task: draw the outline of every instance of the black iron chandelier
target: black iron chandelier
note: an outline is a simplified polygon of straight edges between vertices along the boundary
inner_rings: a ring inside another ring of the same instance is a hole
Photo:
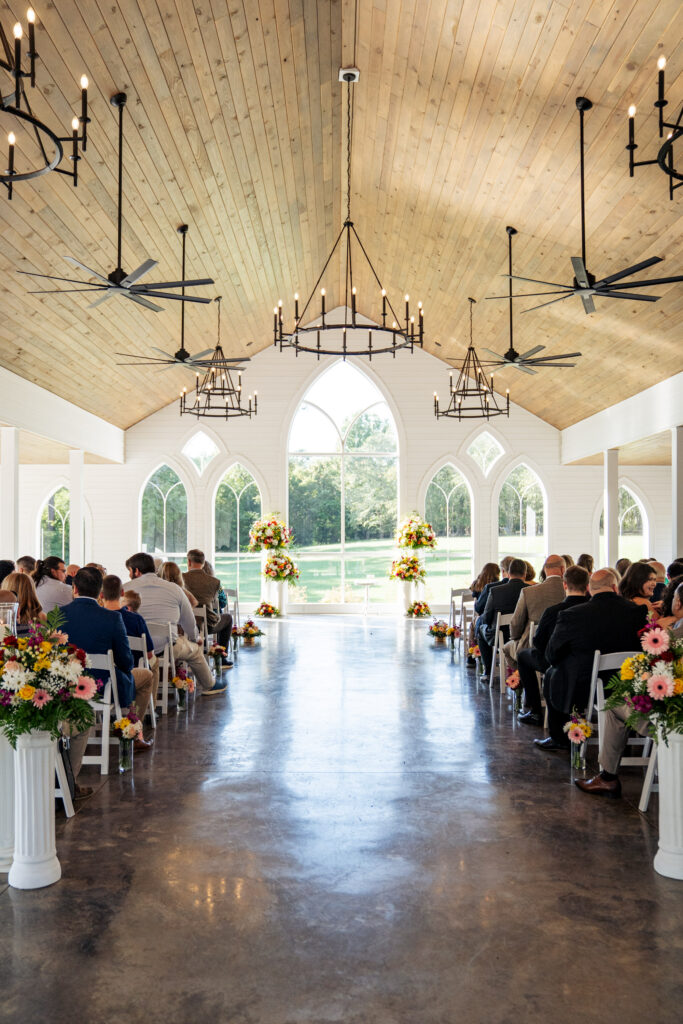
[[[436,418],[448,417],[460,420],[482,418],[488,419],[504,415],[509,417],[510,408],[509,389],[507,391],[504,405],[499,403],[499,398],[493,390],[493,373],[488,384],[486,376],[473,344],[473,306],[477,300],[470,297],[470,341],[465,359],[459,371],[457,382],[453,386],[453,373],[450,374],[449,389],[449,403],[445,409],[440,409],[438,395],[434,391],[434,411]]]
[[[199,372],[196,373],[196,382],[193,394],[188,396],[187,388],[183,388],[180,394],[180,413],[200,417],[228,419],[235,417],[250,417],[257,414],[257,392],[252,396],[248,396],[248,405],[242,406],[242,367],[234,366],[235,360],[226,358],[221,345],[221,296],[216,297],[218,314],[217,319],[217,344],[210,360],[197,360],[195,364],[205,366],[205,372],[201,380]],[[233,378],[232,373],[237,373],[237,382]]]
[[[395,356],[397,351],[406,349],[412,352],[415,345],[422,347],[424,342],[424,319],[422,303],[417,304],[417,317],[411,313],[409,295],[405,295],[405,318],[401,319],[391,303],[376,271],[351,219],[351,165],[353,110],[351,95],[352,84],[359,79],[358,69],[340,69],[340,80],[347,84],[347,127],[346,150],[347,185],[346,218],[313,289],[305,303],[300,309],[298,293],[294,297],[294,324],[291,330],[285,330],[282,300],[274,309],[274,344],[281,349],[290,348],[298,352],[309,352],[317,355],[366,356],[371,359],[373,355],[390,352]],[[357,308],[357,292],[353,278],[353,255],[354,243],[367,263],[381,295],[381,314],[375,323],[359,322]],[[342,322],[330,322],[326,309],[326,288],[318,289],[337,249],[344,260],[344,317]],[[303,327],[304,319],[318,293],[320,297],[320,311],[315,322]]]
[[[34,179],[53,171],[70,177],[76,187],[78,183],[78,163],[81,158],[79,147],[85,152],[87,145],[88,103],[87,97],[88,79],[84,74],[81,78],[81,112],[79,117],[73,117],[71,125],[71,135],[63,136],[43,122],[33,112],[24,86],[27,79],[33,89],[36,83],[36,61],[38,54],[36,50],[35,32],[36,14],[31,7],[27,12],[28,36],[28,69],[22,69],[22,43],[24,31],[20,21],[13,26],[13,48],[1,24],[0,32],[0,65],[14,80],[14,89],[6,95],[0,94],[0,111],[11,116],[32,130],[41,161],[39,165],[28,170],[20,170],[15,150],[18,139],[14,131],[8,133],[8,166],[5,173],[0,173],[0,180],[7,190],[8,199],[12,199],[14,182]],[[64,143],[70,143],[72,170],[60,167],[64,154]]]
[[[657,165],[668,176],[669,198],[673,199],[675,190],[683,186],[683,174],[674,167],[674,145],[683,135],[683,104],[675,122],[669,122],[664,119],[664,107],[668,105],[665,95],[665,77],[666,57],[660,56],[657,63],[658,69],[658,97],[653,106],[658,109],[659,131],[660,139],[664,137],[664,132],[668,129],[668,134],[655,159],[639,161],[634,161],[634,153],[638,147],[635,141],[635,123],[636,105],[631,105],[628,110],[629,124],[629,141],[626,148],[629,153],[629,173],[633,178],[635,167]]]

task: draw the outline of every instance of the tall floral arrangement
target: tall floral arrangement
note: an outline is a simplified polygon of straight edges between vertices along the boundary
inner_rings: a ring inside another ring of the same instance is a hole
[[[292,539],[293,532],[283,521],[273,516],[257,520],[252,526],[249,533],[249,550],[253,552],[264,550],[280,549],[285,548],[289,545]]]
[[[97,698],[99,685],[96,680],[85,674],[86,653],[68,642],[68,637],[58,629],[62,617],[57,610],[49,614],[47,624],[33,623],[28,637],[6,636],[0,643],[0,727],[14,747],[18,736],[36,730],[47,731],[56,739],[60,734],[60,723],[66,721],[81,732],[94,723],[94,712],[88,701]]]
[[[424,567],[417,556],[411,556],[407,555],[399,559],[392,562],[391,570],[389,575],[390,579],[396,579],[406,582],[424,581],[426,575]]]
[[[414,512],[400,525],[397,536],[397,546],[401,548],[416,549],[435,548],[437,544],[435,533],[430,523],[426,522],[418,513]]]
[[[283,555],[271,554],[266,561],[263,572],[263,576],[270,580],[279,581],[285,581],[289,585],[293,585],[300,575],[300,571],[288,554]]]
[[[610,695],[606,701],[606,708],[613,708],[625,703],[630,710],[626,724],[633,728],[647,721],[650,735],[656,737],[659,729],[665,742],[669,732],[683,733],[683,639],[675,637],[672,631],[651,624],[642,632],[641,639],[642,652],[625,660],[621,666],[619,674],[610,679]]]

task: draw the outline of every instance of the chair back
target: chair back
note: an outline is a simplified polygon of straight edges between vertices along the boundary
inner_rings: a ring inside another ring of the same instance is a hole
[[[113,695],[116,717],[120,718],[121,714],[113,653],[111,649],[105,654],[88,654],[91,668],[95,669],[99,672],[108,672],[108,678],[100,695],[99,701],[88,701],[97,716],[101,716],[101,722],[96,721],[96,728],[92,731],[87,743],[99,747],[99,752],[95,754],[87,754],[87,748],[82,760],[82,765],[99,765],[101,775],[108,775],[109,765],[109,752],[110,744],[119,743],[116,739],[110,738],[110,732],[112,701]]]
[[[458,624],[462,627],[462,608],[465,595],[471,596],[471,591],[467,588],[450,588],[450,594],[449,617],[449,626],[454,626]],[[459,624],[457,621],[457,611],[461,612]]]
[[[209,632],[208,627],[208,619],[206,606],[198,606],[193,609],[195,619],[197,623],[199,631],[201,643],[205,652],[207,651],[209,646],[208,639]]]
[[[138,667],[150,669],[147,648],[147,639],[144,635],[140,637],[130,636],[128,638],[130,648],[133,653],[138,655],[137,661]]]
[[[163,649],[159,657],[160,666],[161,698],[154,695],[156,707],[160,707],[162,714],[167,714],[169,694],[171,682],[176,673],[175,661],[173,651],[174,642],[171,623],[166,620],[159,620],[147,619],[147,625],[154,637],[154,633],[151,627],[155,627],[157,635],[165,635],[166,638]]]
[[[105,684],[101,696],[101,701],[107,703],[113,703],[117,718],[121,718],[121,707],[119,697],[114,659],[111,648],[106,654],[94,654],[86,652],[90,667],[99,673],[108,672],[109,679]],[[90,701],[91,706],[96,707],[98,706],[97,702]]]
[[[224,588],[224,591],[228,600],[227,609],[232,616],[233,620],[233,627],[240,626],[238,591],[234,588]],[[232,608],[230,603],[232,599]]]
[[[490,684],[492,684],[496,669],[496,657],[498,658],[499,668],[499,684],[501,693],[505,692],[506,687],[505,682],[506,675],[505,668],[505,656],[503,651],[504,637],[502,632],[502,628],[510,624],[513,617],[513,613],[505,614],[499,611],[496,616],[496,620],[494,642],[492,654],[492,663]]]

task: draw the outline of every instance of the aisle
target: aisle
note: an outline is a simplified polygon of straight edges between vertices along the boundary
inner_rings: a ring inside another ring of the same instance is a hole
[[[421,623],[357,617],[302,616],[263,625],[267,636],[260,647],[241,650],[226,697],[203,698],[185,715],[161,719],[153,754],[138,757],[134,778],[111,776],[72,822],[58,821],[58,849],[65,878],[53,888],[27,894],[0,887],[0,932],[12,951],[0,959],[1,1020],[46,1022],[208,1024],[497,1024],[505,1022],[677,1020],[681,974],[675,954],[683,923],[683,886],[654,874],[656,799],[647,820],[636,811],[637,780],[626,781],[627,800],[603,804],[571,788],[565,758],[533,750],[534,729],[513,726],[506,702],[482,686],[450,651],[433,647]]]

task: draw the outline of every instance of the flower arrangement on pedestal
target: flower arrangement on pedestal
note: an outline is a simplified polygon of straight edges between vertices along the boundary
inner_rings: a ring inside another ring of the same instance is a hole
[[[84,673],[87,664],[85,652],[68,642],[68,637],[57,629],[62,619],[59,610],[49,613],[47,624],[33,623],[28,637],[6,636],[0,643],[0,727],[14,748],[18,736],[34,731],[46,731],[55,739],[60,735],[60,722],[69,722],[79,733],[94,723],[94,712],[88,701],[96,699],[101,684]]]
[[[426,575],[424,567],[417,556],[407,555],[401,558],[392,562],[392,566],[389,575],[389,579],[395,579],[405,582],[420,582],[424,581]]]
[[[258,607],[254,614],[260,617],[269,618],[278,617],[280,613],[278,608],[264,601]]]
[[[277,582],[286,582],[289,586],[293,585],[300,575],[300,571],[295,564],[290,556],[286,554],[281,555],[271,554],[266,560],[262,574],[266,579]]]
[[[614,708],[624,703],[631,710],[625,724],[635,729],[646,720],[650,735],[656,738],[659,730],[665,742],[669,733],[683,733],[683,638],[676,638],[673,632],[649,623],[641,637],[642,652],[625,660],[621,666],[619,675],[615,675],[609,680],[610,695],[605,704],[606,708]]]
[[[434,549],[437,545],[436,536],[432,526],[421,517],[418,513],[414,512],[400,525],[397,536],[397,546],[401,548],[418,549],[425,548]]]
[[[431,615],[431,610],[427,602],[419,601],[414,601],[408,608],[406,612],[407,616],[415,618],[428,617]]]
[[[458,627],[449,626],[445,620],[440,620],[434,619],[428,630],[428,634],[438,641],[444,641],[449,637],[452,643],[460,635],[460,631]]]
[[[287,548],[292,539],[293,531],[282,521],[272,516],[257,520],[252,526],[249,533],[249,551],[253,552],[266,550]]]
[[[248,619],[242,626],[233,628],[233,636],[241,637],[244,644],[249,646],[253,644],[255,640],[265,634],[252,619]]]

